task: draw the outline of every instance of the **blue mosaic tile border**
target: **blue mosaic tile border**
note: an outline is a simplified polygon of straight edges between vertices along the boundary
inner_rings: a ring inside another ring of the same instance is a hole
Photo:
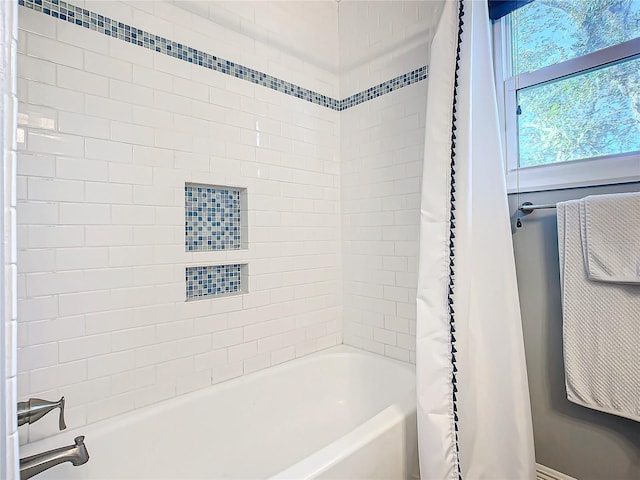
[[[156,35],[61,0],[18,0],[19,5],[53,17],[141,47],[241,79],[316,104],[338,111],[341,111],[419,81],[427,79],[428,69],[426,65],[418,69],[395,78],[341,100],[332,98],[256,70],[230,61]]]
[[[341,100],[340,111],[344,110],[373,99],[385,94],[390,93],[398,89],[426,79],[428,75],[428,68],[426,65],[411,72],[399,76],[351,96]]]
[[[197,299],[201,297],[208,297],[239,293],[241,292],[241,264],[234,264],[230,265],[219,265],[205,266],[187,267],[185,272],[186,284],[186,300]]]
[[[206,185],[185,184],[185,245],[187,251],[204,251],[241,249],[241,190],[235,189]]]

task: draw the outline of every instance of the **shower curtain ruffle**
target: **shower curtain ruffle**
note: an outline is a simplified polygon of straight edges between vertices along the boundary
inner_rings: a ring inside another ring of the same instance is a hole
[[[490,42],[490,30],[486,0],[468,1],[446,1],[432,45],[429,77],[421,215],[421,232],[417,310],[417,388],[419,447],[421,475],[423,479],[535,479],[533,438],[520,313],[500,141]]]

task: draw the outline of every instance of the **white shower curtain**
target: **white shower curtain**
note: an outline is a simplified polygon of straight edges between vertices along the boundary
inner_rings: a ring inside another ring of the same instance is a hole
[[[515,480],[536,478],[533,438],[521,323],[499,131],[490,42],[490,29],[486,0],[446,1],[432,45],[428,87],[427,120],[421,214],[421,235],[417,311],[417,389],[420,466],[422,479],[502,479]]]

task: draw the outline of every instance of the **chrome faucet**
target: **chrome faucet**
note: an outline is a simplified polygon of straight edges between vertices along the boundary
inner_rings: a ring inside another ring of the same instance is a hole
[[[71,462],[74,466],[78,466],[88,462],[89,456],[88,452],[84,443],[84,435],[74,438],[75,444],[68,446],[55,449],[20,459],[20,480],[26,480],[52,467],[65,462]]]
[[[17,407],[18,417],[18,426],[24,425],[26,423],[31,424],[37,421],[55,408],[60,408],[59,425],[59,429],[62,430],[66,429],[64,417],[65,399],[63,395],[59,401],[55,402],[34,398],[30,399],[25,402],[19,402]]]

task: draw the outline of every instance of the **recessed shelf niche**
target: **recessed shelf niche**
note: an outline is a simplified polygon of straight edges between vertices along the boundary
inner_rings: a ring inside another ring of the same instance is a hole
[[[239,294],[243,293],[244,280],[246,277],[246,264],[227,264],[223,265],[214,265],[187,267],[185,276],[186,284],[186,301]]]
[[[185,183],[185,247],[188,252],[229,250],[247,249],[246,200],[246,189],[236,187]]]

